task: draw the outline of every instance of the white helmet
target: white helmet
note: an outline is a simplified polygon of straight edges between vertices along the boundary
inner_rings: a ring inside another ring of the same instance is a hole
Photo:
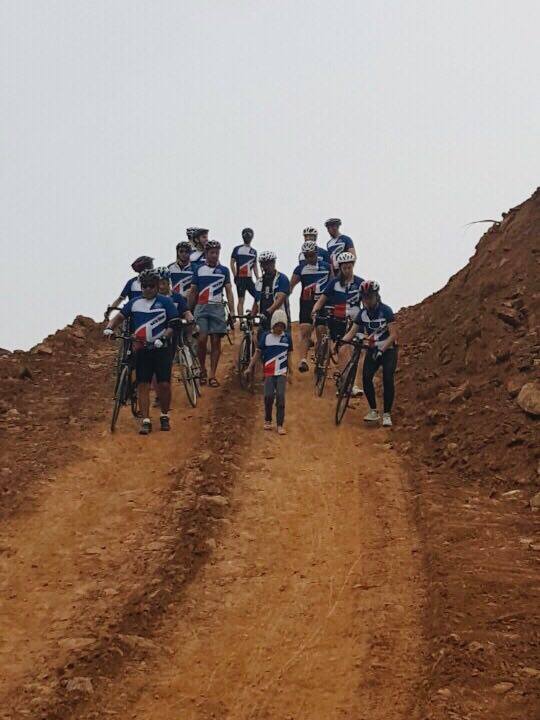
[[[286,311],[280,308],[274,311],[271,318],[271,329],[278,323],[282,323],[286,329],[288,322]]]
[[[346,263],[355,262],[355,256],[351,253],[347,251],[344,251],[337,256],[337,261],[338,265],[340,265]]]
[[[302,253],[317,252],[317,246],[316,242],[312,241],[308,241],[304,242],[301,248]]]
[[[309,226],[303,229],[303,236],[313,236],[316,238],[318,234],[318,232],[316,228]]]
[[[277,257],[275,252],[270,250],[264,250],[266,251],[262,251],[259,255],[259,261],[260,263],[272,261],[275,261]]]

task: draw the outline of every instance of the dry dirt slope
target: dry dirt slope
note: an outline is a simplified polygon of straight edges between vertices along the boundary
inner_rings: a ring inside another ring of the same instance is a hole
[[[537,414],[540,390],[540,189],[530,199],[507,213],[485,233],[468,265],[451,278],[447,286],[418,305],[400,312],[402,345],[398,387],[398,415],[401,419],[395,435],[419,482],[419,525],[423,529],[430,601],[427,610],[428,635],[432,640],[427,717],[526,719],[540,717],[540,632],[538,608],[540,600],[540,540],[536,504],[540,505],[540,416],[523,411],[519,394],[523,385],[537,393]]]

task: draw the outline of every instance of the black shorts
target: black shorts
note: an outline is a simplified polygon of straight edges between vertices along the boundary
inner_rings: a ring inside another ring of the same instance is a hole
[[[316,302],[315,298],[311,300],[300,300],[300,305],[299,324],[313,324],[313,320],[312,313]],[[326,318],[321,316],[320,312],[315,325],[317,326],[326,325]]]
[[[135,355],[135,360],[136,378],[138,383],[150,383],[155,374],[158,383],[165,382],[170,382],[171,376],[172,361],[171,346],[165,346],[158,349],[146,349],[138,350]]]
[[[255,300],[255,285],[251,277],[235,277],[235,283],[237,290],[238,299],[246,297],[245,296],[247,290]]]
[[[335,342],[340,339],[346,334],[348,326],[347,320],[338,319],[334,318],[330,318],[328,323],[331,340]]]

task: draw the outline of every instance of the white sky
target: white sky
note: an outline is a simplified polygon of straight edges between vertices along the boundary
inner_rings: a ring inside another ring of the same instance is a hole
[[[81,313],[98,317],[131,275],[130,261],[139,254],[153,254],[161,263],[170,262],[187,225],[204,225],[224,244],[226,261],[244,225],[255,227],[255,248],[278,250],[280,270],[291,273],[305,225],[315,225],[325,240],[324,218],[336,214],[344,219],[343,231],[353,236],[359,257],[357,273],[381,281],[384,300],[396,308],[414,303],[440,287],[470,257],[483,226],[463,230],[465,222],[494,216],[528,197],[538,184],[540,163],[540,4],[535,0],[416,0],[175,0],[0,0],[0,218],[2,305],[0,347],[28,347]]]

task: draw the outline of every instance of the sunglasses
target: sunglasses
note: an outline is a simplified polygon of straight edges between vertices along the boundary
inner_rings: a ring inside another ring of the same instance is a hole
[[[141,284],[141,288],[145,289],[149,288],[153,288],[157,287],[157,283],[148,283],[144,284]]]

